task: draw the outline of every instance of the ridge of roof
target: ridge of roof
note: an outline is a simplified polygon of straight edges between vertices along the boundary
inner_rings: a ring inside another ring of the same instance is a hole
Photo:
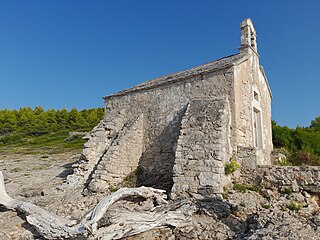
[[[238,53],[233,55],[227,56],[220,59],[215,60],[208,63],[174,73],[150,80],[139,84],[132,87],[104,97],[102,98],[105,99],[125,95],[129,93],[136,92],[142,90],[151,89],[159,86],[168,84],[187,79],[192,76],[198,75],[202,73],[205,73],[217,71],[226,68],[237,65],[245,61],[249,58],[249,55],[244,53]]]

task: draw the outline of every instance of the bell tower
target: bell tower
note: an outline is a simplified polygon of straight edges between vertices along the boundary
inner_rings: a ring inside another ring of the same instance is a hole
[[[256,33],[251,19],[249,18],[248,18],[243,21],[242,21],[240,25],[241,33],[241,44],[240,51],[243,52],[248,52],[251,50],[257,54],[258,54],[257,50]]]

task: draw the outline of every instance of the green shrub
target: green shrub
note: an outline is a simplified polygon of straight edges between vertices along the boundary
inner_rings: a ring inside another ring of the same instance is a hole
[[[275,149],[283,149],[289,152],[289,154],[284,153],[287,157],[288,160],[281,163],[280,164],[285,166],[290,165],[298,166],[301,165],[311,165],[320,166],[320,127],[319,129],[320,121],[320,115],[315,120],[311,121],[311,125],[308,127],[296,127],[295,129],[291,129],[286,126],[282,127],[277,125],[275,121],[272,121],[272,132],[273,142]]]
[[[123,180],[121,184],[122,187],[136,187],[138,178],[142,173],[142,169],[139,167],[137,168],[133,171],[128,174]]]
[[[290,188],[284,188],[281,192],[285,194],[290,195],[292,194],[292,189]]]
[[[288,158],[286,157],[281,157],[280,162],[279,160],[279,165],[282,166],[290,166],[291,165]]]
[[[228,200],[229,198],[229,197],[228,193],[224,192],[221,194],[223,199]]]
[[[119,186],[115,185],[111,185],[109,188],[109,189],[111,192],[115,192],[119,190],[121,188]]]
[[[271,206],[267,204],[262,204],[261,207],[265,209],[269,209]]]
[[[233,189],[236,191],[243,193],[247,192],[248,190],[256,192],[260,192],[261,190],[261,186],[257,185],[250,185],[252,184],[247,185],[238,183],[236,183],[233,185]]]
[[[253,184],[248,186],[248,190],[250,190],[256,192],[261,192],[261,186]]]
[[[240,165],[238,164],[236,160],[231,160],[231,161],[226,163],[225,166],[225,174],[228,175],[234,172],[239,169]]]
[[[292,198],[289,205],[288,203],[287,209],[288,207],[288,209],[293,211],[297,211],[301,210],[301,209],[303,206],[300,202],[296,201],[295,202]]]
[[[233,187],[234,190],[239,192],[244,193],[247,191],[247,187],[245,185],[237,183],[235,183]]]
[[[1,150],[8,146],[14,149],[18,147],[39,148],[46,147],[64,149],[77,149],[82,148],[84,141],[81,137],[73,137],[64,141],[63,140],[67,138],[70,131],[90,131],[93,127],[97,125],[104,115],[104,109],[102,108],[86,109],[79,111],[75,108],[69,111],[65,109],[58,110],[50,109],[45,111],[43,108],[38,106],[34,108],[28,107],[21,108],[18,110],[0,110],[0,138]]]
[[[296,151],[290,156],[289,160],[292,164],[296,166],[303,165],[307,165],[320,166],[320,156],[311,152],[306,151],[302,150],[298,150],[300,151]]]
[[[223,187],[223,191],[226,192],[228,191],[228,186],[226,185],[224,186]]]
[[[285,155],[285,156],[289,156],[290,154],[290,152],[285,148],[283,147],[277,148],[275,146],[272,152],[272,153],[276,154],[280,154],[278,153]]]

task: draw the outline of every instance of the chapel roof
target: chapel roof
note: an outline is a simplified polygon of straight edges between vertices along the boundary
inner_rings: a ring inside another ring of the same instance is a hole
[[[249,55],[245,53],[239,53],[237,54],[231,55],[211,62],[198,66],[185,70],[174,73],[144,82],[130,88],[123,90],[111,95],[105,96],[104,99],[125,95],[129,93],[155,88],[159,86],[164,85],[170,84],[178,81],[182,81],[190,78],[190,77],[205,73],[213,72],[237,65],[245,61],[249,58]]]

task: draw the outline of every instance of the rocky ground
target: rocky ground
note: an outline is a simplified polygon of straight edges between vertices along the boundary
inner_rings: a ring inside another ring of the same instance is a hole
[[[26,201],[31,202],[45,209],[67,218],[77,219],[83,215],[92,206],[98,201],[94,198],[83,198],[80,190],[70,188],[65,182],[66,176],[72,172],[71,164],[80,158],[80,150],[58,154],[44,155],[40,154],[28,155],[0,155],[0,169],[3,173],[7,191],[10,196]],[[26,223],[23,216],[18,213],[7,210],[3,207],[0,207],[0,239],[38,239],[39,237],[33,227]]]
[[[126,238],[131,240],[144,239],[154,240],[159,239],[281,239],[320,239],[320,203],[319,196],[313,195],[307,192],[292,192],[286,189],[280,191],[255,188],[244,185],[235,187],[229,186],[223,195],[212,198],[199,199],[191,202],[196,206],[197,210],[189,224],[183,227],[175,229],[168,227],[152,230],[139,235]],[[82,196],[80,189],[73,189],[65,183],[66,176],[72,172],[71,164],[79,158],[80,151],[67,152],[69,153],[46,155],[0,155],[0,170],[4,172],[6,188],[10,196],[34,203],[39,206],[66,218],[78,219],[97,203],[102,196]],[[28,224],[20,214],[0,207],[0,239],[41,239],[33,227]]]

